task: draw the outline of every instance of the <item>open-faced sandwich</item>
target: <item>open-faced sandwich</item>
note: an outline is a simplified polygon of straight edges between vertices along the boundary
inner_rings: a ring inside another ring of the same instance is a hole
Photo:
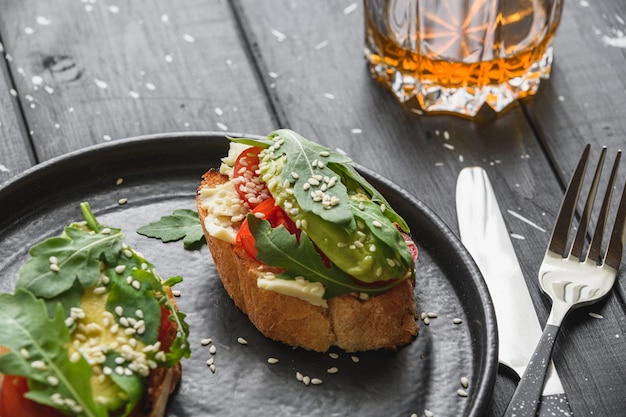
[[[120,230],[100,225],[86,202],[81,207],[85,221],[68,225],[61,236],[50,238],[30,248],[30,257],[21,269],[14,293],[0,293],[0,417],[80,416],[163,416],[169,397],[181,376],[180,358],[189,356],[190,350],[187,340],[188,328],[182,313],[178,312],[170,287],[181,280],[176,276],[163,283],[148,260],[125,244]]]
[[[416,306],[414,294],[416,247],[410,238],[407,224],[389,205],[385,199],[351,164],[350,158],[307,140],[291,130],[276,130],[265,139],[231,138],[230,150],[219,171],[211,170],[205,173],[197,193],[198,214],[218,272],[225,288],[235,303],[264,335],[292,346],[323,352],[334,346],[350,351],[394,349],[409,342],[417,335]]]

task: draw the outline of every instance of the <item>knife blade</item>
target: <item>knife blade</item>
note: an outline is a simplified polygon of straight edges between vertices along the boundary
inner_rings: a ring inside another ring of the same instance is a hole
[[[461,240],[475,261],[484,278],[492,298],[496,316],[499,339],[499,362],[511,370],[520,378],[524,371],[538,342],[542,332],[525,280],[491,184],[485,170],[479,167],[468,167],[461,170],[457,181],[456,194],[457,215]],[[538,416],[571,416],[572,412],[566,399],[563,387],[553,363],[551,362],[544,386]]]

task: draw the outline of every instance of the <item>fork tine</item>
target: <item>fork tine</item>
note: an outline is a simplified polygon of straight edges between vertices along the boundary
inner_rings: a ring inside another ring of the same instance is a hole
[[[567,256],[566,251],[568,232],[572,221],[583,180],[590,149],[589,143],[584,150],[574,173],[571,179],[560,207],[559,213],[554,227],[548,249],[553,252],[565,257]]]
[[[601,261],[600,253],[604,235],[604,231],[607,219],[614,186],[621,157],[621,150],[617,152],[603,201],[593,237],[588,253],[587,258],[595,261],[599,264]]]
[[[616,216],[614,225],[605,258],[605,263],[615,269],[618,269],[621,261],[624,246],[626,242],[626,183],[624,187]]]
[[[588,227],[596,196],[597,190],[603,167],[607,149],[603,147],[589,191],[586,203],[583,212],[579,221],[577,232],[570,254],[582,260],[582,254],[587,235]],[[602,229],[600,229],[600,234],[602,234]]]

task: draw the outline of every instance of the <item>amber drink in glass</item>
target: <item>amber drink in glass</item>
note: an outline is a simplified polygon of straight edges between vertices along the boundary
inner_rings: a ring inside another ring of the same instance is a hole
[[[551,44],[560,20],[564,0],[364,0],[365,22],[365,51],[373,77],[384,83],[402,103],[415,97],[423,111],[449,112],[474,117],[483,106],[488,106],[496,112],[500,112],[516,100],[535,94],[541,79],[549,78],[553,56]]]

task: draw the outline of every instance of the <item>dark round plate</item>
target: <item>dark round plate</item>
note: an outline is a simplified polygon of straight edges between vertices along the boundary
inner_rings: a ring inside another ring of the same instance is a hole
[[[228,142],[221,133],[186,133],[149,136],[120,140],[78,151],[39,165],[19,176],[0,189],[0,292],[12,292],[19,269],[28,257],[28,248],[40,240],[60,233],[65,225],[82,218],[78,202],[89,201],[100,223],[123,228],[127,242],[154,263],[162,276],[183,275],[178,306],[186,313],[191,330],[192,357],[183,362],[183,379],[170,400],[167,416],[401,416],[422,415],[429,409],[436,416],[481,416],[488,405],[497,369],[497,337],[494,312],[485,284],[474,262],[455,236],[439,218],[421,202],[382,177],[364,168],[358,168],[384,195],[409,224],[420,251],[416,291],[418,311],[436,313],[428,326],[420,321],[420,334],[414,342],[396,351],[379,351],[351,355],[335,349],[337,355],[321,354],[291,348],[263,337],[234,305],[222,287],[207,247],[184,249],[181,241],[167,244],[138,235],[136,229],[179,208],[195,209],[195,192],[202,174],[210,168],[219,166],[220,158],[227,154]],[[320,385],[306,385],[297,379],[297,373],[322,380]],[[209,337],[218,350],[213,356],[200,341]],[[467,398],[458,394],[463,376],[468,379]],[[215,373],[205,363],[214,357]],[[270,357],[279,359],[278,364],[267,363]],[[247,340],[247,346],[237,342],[240,336]],[[334,367],[337,373],[327,372]]]

